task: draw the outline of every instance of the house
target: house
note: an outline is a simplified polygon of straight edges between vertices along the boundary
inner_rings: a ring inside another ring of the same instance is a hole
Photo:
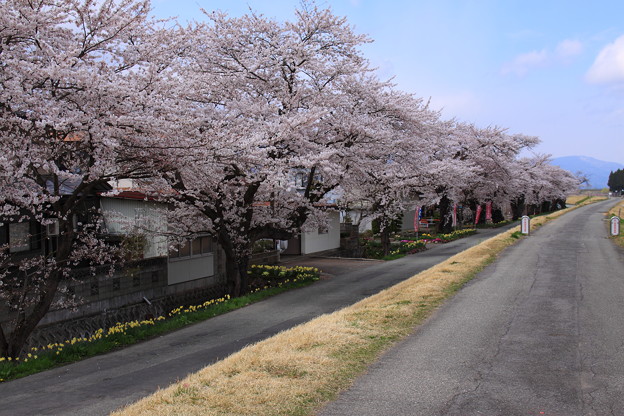
[[[103,195],[101,201],[102,213],[106,227],[110,236],[117,236],[121,239],[135,238],[139,243],[139,257],[143,259],[158,258],[166,258],[167,266],[167,285],[174,285],[198,280],[202,280],[202,284],[217,284],[216,245],[210,236],[204,235],[181,241],[168,241],[167,206],[137,191],[127,190],[115,194]]]
[[[335,250],[340,248],[340,213],[337,211],[328,211],[328,225],[314,230],[306,231],[300,233],[295,238],[289,239],[282,252],[283,254],[300,255],[310,254],[323,252],[331,250]]]
[[[113,244],[128,245],[134,254],[121,268],[115,268],[111,274],[111,265],[96,266],[95,275],[90,267],[72,269],[71,279],[63,283],[62,291],[72,294],[80,301],[74,308],[52,307],[41,321],[31,340],[32,345],[45,344],[56,338],[59,332],[73,336],[81,336],[98,328],[104,328],[117,322],[161,315],[180,305],[199,302],[208,298],[219,297],[226,293],[224,257],[209,236],[201,235],[189,240],[173,243],[167,238],[166,205],[133,190],[124,190],[112,194],[109,187],[90,197],[88,204],[90,208],[100,208],[106,231],[105,239]],[[46,254],[54,248],[55,236],[59,234],[53,223],[49,226],[43,227],[35,221],[0,224],[0,247],[7,245],[9,256],[23,258]],[[10,312],[5,305],[0,305],[0,322],[9,322]]]

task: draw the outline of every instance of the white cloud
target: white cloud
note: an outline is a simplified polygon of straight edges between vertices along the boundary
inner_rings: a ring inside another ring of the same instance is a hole
[[[614,42],[609,44],[602,49],[596,58],[593,64],[588,71],[586,75],[587,82],[599,84],[616,83],[620,83],[624,82],[624,36],[619,36]]]
[[[574,40],[566,39],[558,44],[555,51],[558,57],[564,59],[570,58],[581,54],[583,50],[583,45],[579,40]]]
[[[502,69],[502,74],[508,74],[512,73],[523,77],[531,69],[546,65],[549,59],[549,53],[546,49],[539,51],[534,51],[518,55],[510,62],[505,64]]]
[[[565,64],[569,63],[571,59],[579,55],[583,52],[583,43],[577,40],[567,39],[560,42],[553,51],[547,49],[537,50],[517,55],[512,61],[503,65],[501,72],[505,75],[510,74],[514,74],[521,77],[527,74],[532,69],[546,67],[555,64]]]

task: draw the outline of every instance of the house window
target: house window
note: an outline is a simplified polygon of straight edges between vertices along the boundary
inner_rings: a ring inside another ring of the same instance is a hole
[[[186,240],[181,243],[177,243],[172,247],[170,247],[169,254],[169,259],[182,258],[186,258],[199,256],[212,253],[213,252],[212,239],[208,236],[200,236],[202,237],[197,237],[191,240]]]
[[[200,238],[196,238],[191,241],[192,251],[192,255],[198,255],[202,254],[201,245],[201,240]]]
[[[298,172],[295,176],[295,186],[299,189],[305,189],[307,184],[307,176],[306,174],[302,172]]]
[[[201,239],[202,251],[201,251],[203,254],[212,253],[213,251],[212,243],[212,239],[207,236],[203,236],[205,237],[200,237]]]
[[[191,254],[191,249],[190,251],[191,246],[190,241],[186,240],[179,245],[178,252],[179,257],[189,257]]]
[[[16,253],[39,249],[42,247],[41,232],[42,228],[39,223],[32,221],[33,222],[28,222],[5,224],[4,225],[0,223],[0,249],[8,246],[10,253]]]
[[[9,224],[9,252],[14,253],[28,251],[31,249],[30,238],[30,224],[27,222],[23,223],[15,223]]]

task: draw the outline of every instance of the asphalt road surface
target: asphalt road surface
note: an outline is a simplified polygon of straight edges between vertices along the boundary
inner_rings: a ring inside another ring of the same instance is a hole
[[[624,415],[624,251],[607,238],[608,232],[603,213],[616,202],[612,200],[577,209],[544,226],[508,250],[402,343],[392,349],[348,390],[321,412],[321,416],[415,415]]]
[[[424,252],[390,262],[359,262],[336,260],[318,259],[316,264],[330,271],[328,277],[308,287],[284,293],[264,301],[128,348],[10,382],[0,383],[0,415],[103,415],[139,399],[237,351],[244,347],[320,315],[340,309],[410,277],[419,272],[500,232],[504,229],[479,230],[477,235],[434,247]],[[315,264],[313,258],[301,259],[307,264]],[[297,263],[290,259],[289,266]]]

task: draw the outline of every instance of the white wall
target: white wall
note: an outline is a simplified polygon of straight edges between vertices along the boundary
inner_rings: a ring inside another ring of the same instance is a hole
[[[158,233],[167,231],[165,208],[159,203],[141,200],[112,198],[104,197],[101,200],[102,211],[107,230],[110,234],[125,235],[135,232],[146,236],[147,243],[144,249],[144,258],[168,256],[167,237]]]
[[[302,233],[301,242],[301,254],[308,254],[339,248],[340,246],[340,216],[339,212],[332,212],[328,214],[329,216],[329,228],[327,233],[319,235],[318,230]]]

